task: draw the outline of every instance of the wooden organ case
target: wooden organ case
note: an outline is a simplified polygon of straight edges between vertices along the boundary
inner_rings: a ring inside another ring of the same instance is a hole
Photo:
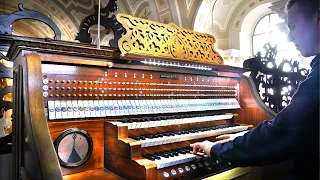
[[[57,41],[50,42],[35,40],[13,42],[7,55],[14,61],[14,154],[16,158],[14,162],[15,177],[26,179],[147,179],[196,179],[215,175],[233,168],[217,166],[215,160],[202,155],[194,155],[190,153],[190,143],[206,140],[215,141],[215,137],[220,134],[240,132],[258,124],[263,120],[272,118],[274,114],[260,99],[250,78],[243,75],[244,69],[223,65],[223,60],[213,48],[215,39],[211,36],[176,27],[174,24],[165,25],[121,14],[116,17],[126,29],[126,33],[119,41],[119,49],[106,48],[96,49],[89,46]]]

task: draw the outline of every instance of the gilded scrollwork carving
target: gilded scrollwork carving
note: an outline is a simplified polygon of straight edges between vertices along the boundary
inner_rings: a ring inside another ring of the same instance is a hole
[[[139,54],[171,58],[197,61],[216,64],[223,64],[223,59],[213,48],[216,41],[214,37],[208,34],[205,34],[181,28],[175,25],[174,23],[164,24],[123,14],[118,14],[117,19],[123,26],[126,30],[126,34],[122,36],[118,42],[118,46],[122,54]]]

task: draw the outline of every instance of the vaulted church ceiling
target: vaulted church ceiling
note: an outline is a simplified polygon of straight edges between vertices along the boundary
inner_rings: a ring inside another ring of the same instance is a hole
[[[263,3],[278,0],[117,0],[118,10],[114,13],[123,13],[163,23],[168,23],[173,22],[181,27],[211,34],[214,31],[220,33],[214,34],[219,38],[226,38],[229,28],[238,28],[243,20],[244,16],[253,8]],[[75,41],[78,32],[79,26],[84,18],[94,13],[94,7],[98,4],[98,0],[13,0],[0,2],[0,14],[9,14],[18,10],[18,4],[22,3],[26,9],[37,11],[46,15],[54,21],[60,29],[62,34],[62,40],[71,41]],[[15,35],[42,37],[52,37],[53,33],[49,27],[42,23],[38,22],[31,22],[23,20],[15,23],[13,27]],[[101,0],[101,4],[102,8],[108,4],[109,0]]]

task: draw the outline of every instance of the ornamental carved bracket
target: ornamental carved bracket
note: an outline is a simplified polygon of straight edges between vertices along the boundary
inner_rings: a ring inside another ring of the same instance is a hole
[[[223,59],[213,48],[216,41],[213,36],[178,27],[174,23],[164,24],[123,14],[118,14],[117,19],[123,26],[126,30],[126,34],[117,42],[120,50],[123,55],[128,54],[138,54],[184,60],[188,60],[216,64],[223,64]]]
[[[118,22],[114,13],[118,8],[116,4],[117,0],[109,0],[109,2],[106,7],[101,9],[100,12],[100,25],[102,26],[107,30],[107,34],[111,31],[113,31],[114,37],[113,39],[109,41],[109,45],[112,47],[118,47],[118,41],[121,37],[125,30],[124,29],[120,23]],[[90,15],[83,19],[81,23],[79,28],[79,32],[76,38],[76,40],[78,40],[83,43],[87,43],[91,44],[92,40],[91,36],[89,32],[90,27],[98,24],[98,6],[95,6],[95,10],[94,14]]]
[[[12,14],[8,15],[0,15],[0,33],[5,34],[12,34],[12,31],[11,27],[14,22],[18,20],[25,19],[31,19],[40,21],[46,24],[54,31],[55,35],[54,39],[57,40],[61,40],[61,32],[57,25],[49,18],[45,15],[39,12],[34,11],[30,10],[25,10],[23,6],[24,5],[20,3],[18,6],[19,7],[19,11],[13,12]]]
[[[310,71],[304,68],[299,68],[299,63],[296,61],[288,60],[284,59],[281,63],[277,65],[276,63],[277,47],[273,47],[268,43],[263,46],[266,51],[266,55],[262,57],[260,52],[253,58],[249,59],[244,62],[243,67],[251,71],[250,75],[254,82],[258,92],[259,92],[260,96],[267,106],[268,106],[275,112],[280,112],[283,108],[289,104],[293,95],[297,89],[301,81],[303,81],[307,76]]]

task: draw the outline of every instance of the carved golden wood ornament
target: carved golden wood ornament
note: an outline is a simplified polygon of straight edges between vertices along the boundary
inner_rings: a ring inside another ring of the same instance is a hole
[[[214,49],[214,44],[216,41],[214,37],[208,34],[201,33],[186,29],[181,28],[175,25],[174,23],[164,24],[123,14],[118,14],[117,19],[123,26],[126,30],[126,34],[121,37],[118,42],[119,49],[123,55],[128,54],[136,54],[147,55],[185,60],[191,60],[215,64],[223,64],[223,59]]]

